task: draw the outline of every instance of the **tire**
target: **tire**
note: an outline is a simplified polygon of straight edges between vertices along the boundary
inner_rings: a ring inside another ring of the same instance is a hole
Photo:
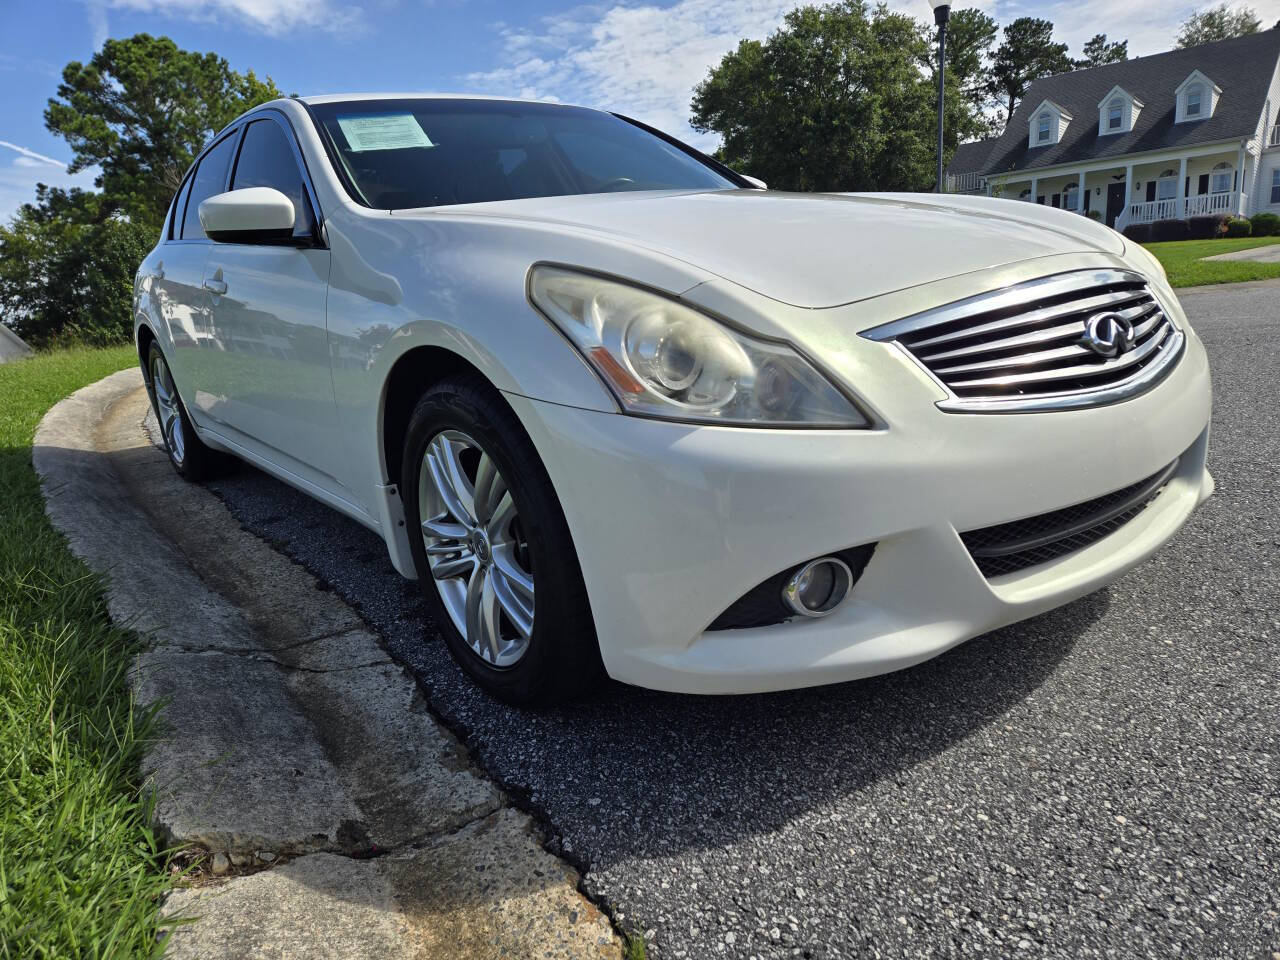
[[[576,698],[597,689],[605,678],[588,599],[573,541],[552,483],[529,437],[500,393],[477,373],[450,378],[428,389],[411,416],[404,447],[401,488],[414,562],[425,597],[455,662],[483,689],[506,702],[521,705],[551,704]]]
[[[153,340],[149,346],[143,372],[147,390],[163,436],[165,449],[171,463],[179,475],[190,482],[201,482],[227,473],[236,464],[233,457],[209,447],[200,440],[192,424],[173,378],[168,362],[158,344]]]

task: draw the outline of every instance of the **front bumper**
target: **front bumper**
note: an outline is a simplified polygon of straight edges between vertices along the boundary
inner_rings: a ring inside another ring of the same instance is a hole
[[[687,693],[761,692],[855,679],[911,666],[977,635],[1064,604],[1112,581],[1166,543],[1214,487],[1206,465],[1210,408],[1209,370],[1201,341],[1189,330],[1185,354],[1162,383],[1141,396],[1111,406],[1051,413],[996,415],[942,413],[930,401],[907,363],[859,364],[865,378],[884,377],[885,383],[863,384],[864,396],[891,400],[880,405],[889,428],[863,431],[804,431],[701,427],[588,411],[509,395],[552,476],[575,542],[591,602],[604,663],[611,677],[640,686]],[[989,580],[981,575],[958,533],[1050,511],[1100,496],[1144,479],[1181,456],[1178,472],[1152,504],[1117,531],[1082,550],[1024,571]],[[830,552],[871,542],[879,545],[849,600],[825,619],[708,633],[707,626],[743,593],[785,568]]]

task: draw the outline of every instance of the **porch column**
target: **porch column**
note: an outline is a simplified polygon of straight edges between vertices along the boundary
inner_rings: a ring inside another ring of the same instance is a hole
[[[1242,141],[1238,153],[1237,169],[1238,173],[1238,180],[1235,198],[1235,214],[1242,216],[1246,214],[1244,205],[1245,183],[1245,167],[1247,160],[1247,155],[1244,141]]]
[[[1038,202],[1038,177],[1033,176],[1031,183],[1031,189],[1030,202],[1034,204]]]
[[[1178,194],[1181,198],[1180,211],[1179,219],[1186,219],[1187,215],[1187,203],[1188,199],[1187,186],[1187,176],[1188,158],[1184,155],[1181,159],[1178,186]]]
[[[1081,215],[1085,214],[1086,194],[1087,187],[1086,180],[1087,174],[1085,170],[1081,170],[1078,175],[1078,182],[1077,203],[1076,212]]]

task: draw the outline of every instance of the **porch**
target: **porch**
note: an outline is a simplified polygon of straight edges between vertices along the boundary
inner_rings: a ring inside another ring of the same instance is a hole
[[[1050,205],[1090,216],[1120,231],[1132,224],[1145,224],[1167,219],[1183,220],[1202,215],[1246,215],[1249,208],[1248,169],[1252,158],[1241,145],[1233,148],[1202,148],[1177,155],[1149,156],[1129,162],[1094,162],[1070,169],[1019,172],[986,178],[990,195]]]

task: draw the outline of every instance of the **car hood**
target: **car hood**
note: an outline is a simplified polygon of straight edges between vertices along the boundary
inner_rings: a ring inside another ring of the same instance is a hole
[[[1124,242],[1114,231],[1074,214],[1030,204],[984,198],[917,194],[803,194],[750,190],[695,193],[649,192],[597,194],[508,201],[403,213],[410,215],[482,216],[535,221],[609,235],[680,260],[786,304],[814,308],[841,305],[936,280],[1019,261],[1067,253],[1092,252],[1123,254]]]

